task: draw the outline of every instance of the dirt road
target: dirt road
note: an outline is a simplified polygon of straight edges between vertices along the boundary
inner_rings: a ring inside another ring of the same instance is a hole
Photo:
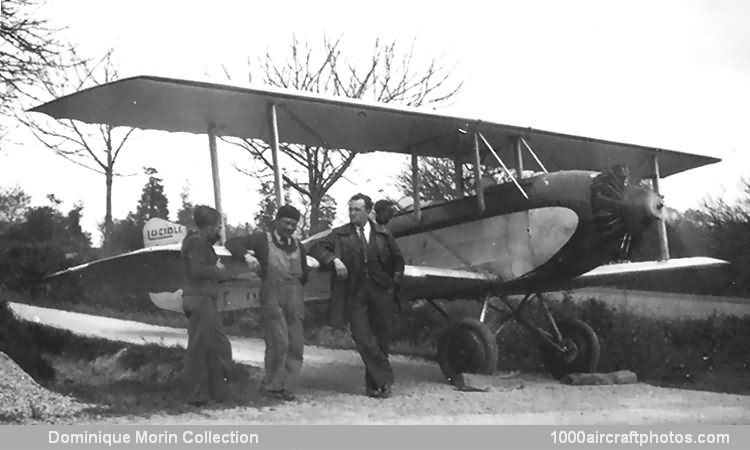
[[[209,409],[194,413],[145,417],[120,417],[106,420],[122,423],[137,422],[194,424],[205,423],[344,424],[612,424],[709,423],[750,424],[750,396],[745,396],[654,387],[643,383],[613,386],[565,386],[548,377],[536,374],[500,374],[490,377],[476,377],[473,382],[489,388],[489,392],[466,393],[457,391],[443,381],[439,368],[432,362],[400,356],[392,358],[397,381],[392,398],[385,400],[371,399],[363,395],[363,373],[360,359],[355,352],[308,346],[305,351],[305,363],[298,402],[260,408]],[[24,319],[38,321],[83,334],[136,343],[153,342],[168,345],[185,345],[185,330],[17,304],[11,304],[14,311]],[[257,339],[232,337],[235,361],[262,367],[264,342]]]

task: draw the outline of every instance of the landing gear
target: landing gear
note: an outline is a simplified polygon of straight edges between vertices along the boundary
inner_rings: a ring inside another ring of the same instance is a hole
[[[440,336],[437,345],[438,352],[437,357],[441,369],[446,379],[452,382],[462,373],[492,374],[496,368],[498,360],[498,345],[494,334],[487,325],[474,318],[464,318],[449,326]]]
[[[444,375],[448,381],[455,383],[462,373],[492,374],[496,368],[498,361],[498,349],[497,336],[508,321],[512,319],[524,326],[539,340],[541,357],[545,366],[555,378],[560,378],[570,373],[584,373],[596,371],[600,356],[600,345],[597,335],[591,327],[581,320],[569,318],[554,319],[546,300],[539,294],[527,294],[518,305],[512,305],[506,297],[498,297],[511,313],[500,309],[491,302],[489,295],[485,299],[479,320],[472,318],[452,319],[442,306],[433,301],[428,302],[434,307],[451,323],[439,337],[437,343],[437,360]],[[541,327],[529,321],[523,311],[536,298],[546,318],[549,327]],[[502,319],[490,326],[485,320],[488,308],[505,314]]]
[[[597,335],[589,325],[582,321],[575,319],[561,319],[556,322],[561,336],[557,346],[550,345],[546,342],[542,342],[540,349],[541,356],[545,366],[556,379],[571,373],[586,373],[595,372],[600,358],[600,345]]]

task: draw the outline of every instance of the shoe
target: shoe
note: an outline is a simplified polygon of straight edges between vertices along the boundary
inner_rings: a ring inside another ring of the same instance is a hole
[[[368,397],[375,398],[380,398],[381,396],[381,390],[378,388],[366,387],[366,394]]]
[[[292,393],[284,389],[276,390],[270,390],[262,387],[259,391],[264,396],[285,401],[292,401],[296,400],[296,396]]]
[[[380,388],[380,398],[387,398],[391,397],[392,393],[391,385],[386,384]]]

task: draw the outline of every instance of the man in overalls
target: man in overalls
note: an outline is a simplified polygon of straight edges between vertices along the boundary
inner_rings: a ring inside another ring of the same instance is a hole
[[[184,267],[183,309],[188,319],[188,342],[184,365],[183,380],[186,386],[188,402],[199,406],[210,401],[224,401],[229,399],[230,395],[225,376],[227,370],[232,361],[231,346],[228,339],[221,329],[221,320],[216,301],[218,294],[218,282],[232,277],[219,260],[212,245],[220,239],[220,217],[218,211],[208,206],[199,205],[194,208],[193,218],[198,231],[193,231],[186,236],[182,242],[181,255]]]
[[[226,246],[235,259],[244,259],[252,267],[257,264],[262,281],[261,294],[261,302],[265,339],[265,375],[260,388],[262,394],[287,401],[295,400],[295,396],[292,392],[302,367],[304,342],[303,327],[304,310],[303,285],[307,282],[308,269],[304,247],[292,236],[299,222],[300,212],[289,204],[279,208],[270,231],[257,233],[228,240]]]

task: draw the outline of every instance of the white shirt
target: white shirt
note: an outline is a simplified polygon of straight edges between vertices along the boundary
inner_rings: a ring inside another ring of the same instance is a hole
[[[292,238],[284,238],[275,230],[273,231],[274,237],[275,237],[277,242],[282,244],[283,245],[291,245],[292,240],[290,239]]]
[[[364,226],[362,228],[366,242],[369,244],[370,233],[371,231],[371,226],[369,220],[364,224]]]

